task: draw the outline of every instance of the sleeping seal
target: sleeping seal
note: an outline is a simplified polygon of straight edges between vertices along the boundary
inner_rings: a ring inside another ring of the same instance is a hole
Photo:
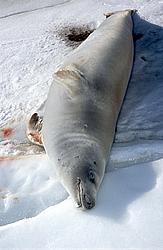
[[[126,90],[132,67],[133,59],[132,14],[132,10],[124,10],[126,11],[115,12],[104,21],[83,43],[68,56],[55,72],[53,82],[50,88],[45,108],[42,132],[44,146],[47,153],[55,168],[55,170],[61,182],[68,192],[77,206],[87,210],[94,207],[98,190],[103,179],[108,155],[113,141],[117,119]],[[41,122],[35,113],[36,125]]]

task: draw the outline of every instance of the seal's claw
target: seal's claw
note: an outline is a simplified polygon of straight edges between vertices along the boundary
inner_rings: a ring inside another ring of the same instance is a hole
[[[31,117],[29,121],[29,122],[28,126],[29,130],[34,130],[41,131],[42,127],[43,119],[42,117],[37,114],[39,113],[34,113]]]

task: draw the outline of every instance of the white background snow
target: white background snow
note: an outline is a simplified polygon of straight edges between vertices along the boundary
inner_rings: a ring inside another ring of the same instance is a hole
[[[163,249],[163,157],[163,73],[162,69],[163,61],[163,1],[145,0],[130,1],[96,0],[49,0],[45,1],[39,0],[0,0],[0,7],[0,144],[0,160],[5,156],[16,156],[20,154],[27,154],[24,157],[16,160],[0,161],[0,249],[55,249],[62,248],[73,249],[82,248],[87,249],[91,248],[124,249]],[[103,13],[128,8],[138,9],[138,13],[134,17],[135,59],[133,70],[127,93],[117,126],[115,141],[108,166],[112,171],[106,174],[99,193],[96,207],[88,212],[83,212],[73,207],[72,203],[66,192],[57,179],[52,167],[45,154],[29,156],[35,153],[39,154],[40,150],[28,144],[25,134],[26,123],[30,115],[38,109],[41,104],[45,101],[55,68],[73,48],[57,35],[63,27],[83,25],[95,29],[104,19]],[[10,137],[4,137],[2,128],[9,127],[14,130]]]

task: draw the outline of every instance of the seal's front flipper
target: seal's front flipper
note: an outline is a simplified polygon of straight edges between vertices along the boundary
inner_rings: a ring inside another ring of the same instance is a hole
[[[43,146],[42,136],[41,132],[43,123],[43,117],[38,115],[38,113],[34,113],[31,117],[28,123],[27,130],[27,136],[30,141],[34,144],[41,146]]]

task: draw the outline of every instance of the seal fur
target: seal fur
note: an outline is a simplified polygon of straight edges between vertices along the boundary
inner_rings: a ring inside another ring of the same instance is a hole
[[[55,72],[53,82],[50,88],[46,104],[42,131],[44,147],[50,159],[61,182],[68,192],[77,206],[87,210],[94,207],[98,190],[103,179],[106,165],[113,140],[118,116],[126,90],[132,68],[133,60],[133,42],[132,31],[133,27],[132,16],[132,10],[118,11],[108,16],[108,18],[76,49],[68,56]]]

